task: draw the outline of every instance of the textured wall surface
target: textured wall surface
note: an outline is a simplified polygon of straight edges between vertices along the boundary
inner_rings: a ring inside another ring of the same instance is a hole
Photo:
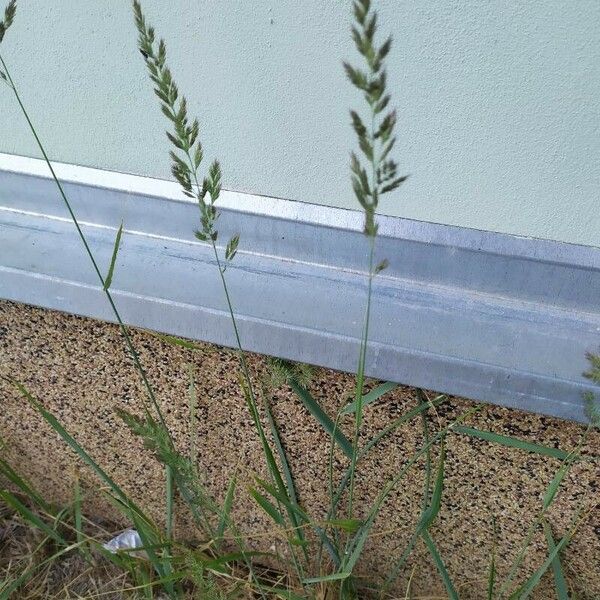
[[[66,426],[102,466],[159,519],[164,486],[163,472],[137,439],[133,439],[113,411],[116,406],[138,411],[145,394],[125,352],[119,333],[113,325],[10,303],[0,303],[0,372],[20,379]],[[498,565],[500,579],[505,575],[541,505],[542,496],[560,462],[455,434],[448,437],[446,474],[443,507],[432,533],[464,600],[478,600],[484,597],[492,540],[492,515],[496,516],[499,532]],[[237,359],[231,352],[202,344],[200,353],[166,346],[149,332],[134,332],[134,339],[179,448],[189,449],[188,363],[195,366],[199,406],[195,427],[198,434],[199,466],[213,495],[223,499],[230,475],[237,468],[241,476],[235,507],[235,520],[266,549],[273,543],[272,526],[246,497],[245,485],[255,473],[264,473],[260,446],[237,384]],[[33,478],[38,487],[57,501],[70,500],[76,460],[61,441],[0,378],[0,434],[7,442],[12,463]],[[563,533],[578,506],[584,506],[585,517],[563,559],[567,578],[582,600],[600,598],[600,515],[597,507],[600,479],[598,464],[587,461],[573,466],[548,518],[557,537]],[[326,434],[286,388],[275,392],[271,403],[297,482],[300,500],[316,518],[323,518],[327,494],[328,444]],[[366,551],[363,572],[374,578],[387,571],[391,558],[402,552],[419,517],[424,469],[422,463],[414,468],[385,505]],[[474,426],[565,449],[574,448],[584,430],[580,425],[488,406],[468,423]],[[357,498],[363,509],[423,441],[419,419],[412,421],[385,440],[363,465],[358,479]],[[444,597],[441,581],[423,546],[419,543],[400,579],[401,598],[414,566],[413,593],[431,598]],[[370,436],[417,403],[412,389],[400,388],[366,411],[365,436]],[[352,394],[352,377],[319,369],[310,388],[331,416]],[[453,398],[430,417],[433,430],[473,406],[471,402]],[[530,574],[544,559],[547,549],[542,536],[535,536],[520,576]],[[94,477],[85,473],[87,510],[106,514],[108,504],[99,498]],[[550,575],[532,598],[546,600],[553,598]],[[251,367],[255,377],[265,372],[264,361],[252,356]],[[600,450],[600,432],[590,437],[586,453]],[[182,514],[178,515],[178,526],[186,525]],[[350,432],[351,422],[344,421],[343,428]],[[337,470],[345,461],[336,457]]]
[[[378,0],[383,32],[393,32],[396,42],[390,60],[389,84],[399,111],[398,157],[402,172],[412,174],[408,182],[382,208],[382,212],[417,219],[600,246],[599,186],[600,4],[597,0],[543,0],[482,2]],[[226,188],[331,205],[355,206],[348,181],[348,153],[353,144],[347,109],[359,100],[343,77],[340,59],[354,56],[349,39],[350,0],[258,1],[228,0],[145,0],[148,16],[169,42],[170,62],[182,90],[189,96],[192,112],[200,116],[207,155],[221,157]],[[21,1],[19,17],[2,47],[51,156],[60,161],[168,178],[169,174],[164,119],[152,94],[137,47],[128,0]],[[0,151],[28,155],[38,154],[7,89],[0,92]]]

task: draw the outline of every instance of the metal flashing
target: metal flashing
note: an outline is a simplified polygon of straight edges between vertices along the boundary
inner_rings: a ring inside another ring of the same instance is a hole
[[[582,374],[586,367],[585,353],[600,347],[600,249],[596,248],[381,216],[376,255],[388,258],[391,266],[375,280],[367,371],[370,376],[425,387],[470,398],[574,420],[584,421],[582,393],[593,389]],[[346,371],[355,370],[366,294],[365,262],[367,249],[360,212],[235,192],[224,191],[220,207],[219,231],[222,241],[240,232],[240,250],[227,272],[244,346],[249,350]],[[124,231],[111,290],[127,324],[225,345],[233,345],[232,333],[210,248],[194,239],[198,211],[173,182],[70,165],[54,165],[100,264],[108,265],[117,228],[123,219]],[[43,160],[0,154],[0,298],[111,321],[111,314]]]

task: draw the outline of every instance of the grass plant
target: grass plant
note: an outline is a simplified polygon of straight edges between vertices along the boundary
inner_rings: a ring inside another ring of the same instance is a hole
[[[430,415],[447,400],[444,395],[431,398],[422,390],[416,390],[418,404],[365,440],[365,414],[399,385],[386,381],[366,392],[372,291],[377,275],[387,267],[388,259],[376,260],[377,210],[381,196],[394,192],[405,180],[392,156],[395,143],[396,114],[387,88],[386,59],[393,46],[390,37],[379,43],[377,13],[369,0],[354,0],[351,35],[362,62],[359,66],[344,62],[344,71],[364,101],[364,110],[349,111],[359,150],[350,155],[350,175],[355,196],[364,214],[366,298],[352,400],[338,399],[339,414],[328,415],[310,389],[308,369],[274,358],[271,363],[272,381],[258,380],[252,375],[238,324],[226,273],[243,241],[238,234],[223,242],[217,229],[222,176],[218,159],[205,168],[199,120],[188,115],[188,105],[167,63],[167,46],[147,21],[139,0],[132,2],[138,46],[169,129],[171,171],[185,195],[197,204],[199,225],[193,236],[211,248],[231,323],[239,366],[240,396],[246,404],[262,450],[267,478],[256,476],[247,490],[240,488],[238,472],[232,472],[224,499],[211,498],[198,467],[195,372],[189,370],[189,401],[191,409],[192,450],[188,456],[178,450],[152,386],[110,290],[122,237],[126,232],[123,222],[116,232],[113,251],[106,275],[102,272],[2,55],[0,77],[13,95],[44,158],[116,320],[147,395],[140,414],[115,408],[132,433],[139,437],[165,470],[165,519],[157,524],[140,504],[121,488],[59,421],[22,383],[11,379],[10,383],[104,486],[108,498],[140,535],[144,560],[124,552],[110,554],[100,542],[107,532],[86,518],[85,495],[76,476],[71,505],[56,508],[6,460],[0,458],[0,477],[11,484],[0,492],[4,514],[35,533],[35,544],[29,544],[16,563],[0,566],[0,600],[45,587],[44,574],[67,557],[76,557],[78,568],[83,574],[102,568],[123,585],[109,593],[155,598],[162,594],[170,598],[341,598],[388,597],[399,576],[406,572],[416,543],[423,543],[450,599],[459,599],[459,590],[436,544],[433,529],[443,505],[447,466],[446,449],[454,436],[467,436],[562,461],[505,579],[499,577],[496,558],[496,527],[494,523],[494,549],[486,577],[488,600],[529,598],[547,571],[552,571],[558,599],[569,597],[563,567],[564,551],[585,514],[584,507],[574,515],[567,532],[556,541],[548,514],[570,469],[578,461],[591,429],[600,423],[594,399],[588,397],[590,425],[574,450],[557,449],[478,429],[468,422],[483,406],[476,406],[435,427]],[[324,514],[310,514],[296,488],[294,473],[271,405],[274,386],[288,386],[329,438],[327,478],[331,503]],[[364,552],[384,504],[410,473],[419,467],[425,472],[421,515],[403,549],[391,561],[388,575],[381,581],[366,581],[359,575]],[[359,484],[362,465],[382,440],[406,424],[419,420],[423,441],[368,503]],[[285,541],[288,557],[254,551],[252,540],[233,519],[233,506],[241,493],[247,493],[273,524],[273,537]],[[177,495],[197,526],[200,536],[195,545],[182,543],[173,536]],[[532,575],[519,575],[535,533],[543,532],[547,543],[547,558]],[[0,43],[16,18],[16,0],[10,0],[0,24]],[[163,341],[195,351],[195,343],[170,336],[160,336]],[[592,355],[589,377],[600,384],[600,359]],[[340,477],[333,472],[334,455],[344,461]],[[100,597],[105,593],[97,588],[90,597]]]

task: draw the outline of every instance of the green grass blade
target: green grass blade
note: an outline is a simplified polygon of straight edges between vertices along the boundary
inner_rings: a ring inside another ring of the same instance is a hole
[[[325,525],[343,530],[344,531],[352,533],[356,532],[363,523],[360,519],[354,518],[350,519],[334,519],[326,521]]]
[[[336,444],[333,436],[330,439],[328,457],[328,488],[330,505],[328,510],[327,519],[337,519],[337,503],[341,495],[336,497],[334,494],[334,476],[333,467],[335,450]],[[334,529],[332,533],[333,541],[340,554],[340,543],[339,532]],[[338,410],[334,424],[334,435],[339,426],[339,422],[341,418],[341,414]],[[321,569],[322,557],[322,545],[319,546],[317,564],[320,570]]]
[[[444,438],[442,438],[439,465],[430,505],[424,513],[418,528],[428,550],[432,557],[441,576],[449,596],[453,600],[459,598],[442,559],[436,546],[429,533],[429,528],[437,516],[440,510],[443,490],[445,463],[445,451]]]
[[[445,462],[445,451],[444,438],[442,438],[439,464],[435,483],[429,507],[424,511],[419,528],[428,529],[435,519],[440,511],[443,489]]]
[[[555,475],[553,479],[549,485],[544,495],[543,502],[543,511],[545,512],[553,502],[560,486],[562,482],[569,470],[571,465],[571,461],[566,461],[560,468]]]
[[[166,530],[165,532],[167,539],[171,540],[173,534],[174,512],[174,476],[171,467],[166,466],[165,471],[165,494],[166,498],[165,507],[165,526]]]
[[[542,523],[546,513],[554,500],[561,484],[573,463],[579,458],[579,453],[584,444],[591,429],[589,425],[581,438],[576,448],[570,452],[546,489],[543,499],[543,506],[540,513],[535,520],[530,526],[525,539],[518,554],[513,562],[508,574],[497,595],[498,600],[500,600],[511,590],[513,580],[523,561],[529,546],[537,529]]]
[[[32,511],[15,496],[6,490],[0,489],[0,498],[9,506],[14,510],[29,524],[43,532],[48,537],[52,539],[60,545],[68,545],[67,541],[56,531],[46,523],[37,515]]]
[[[52,512],[51,507],[26,479],[22,477],[4,460],[0,458],[0,473],[16,486],[29,500],[35,502],[44,512],[48,513]]]
[[[20,382],[12,381],[19,391],[40,414],[44,419],[60,436],[85,464],[87,464],[110,489],[115,496],[124,513],[133,521],[145,547],[151,547],[154,534],[150,519],[144,515],[143,511],[134,503],[116,483],[91,457],[75,439],[70,435],[53,414],[46,410],[28,391]],[[147,551],[157,573],[161,578],[169,575],[171,571],[170,566],[155,555],[151,549]]]
[[[244,381],[241,381],[241,386],[251,415],[260,439],[268,469],[273,481],[280,491],[287,497],[288,493],[286,488],[280,471],[262,425],[256,404],[251,389],[246,385]]]
[[[207,348],[193,342],[176,336],[163,334],[149,330],[145,330],[147,333],[163,342],[176,347],[180,347],[189,350],[199,352],[206,352]]]
[[[103,288],[105,292],[110,288],[112,281],[118,253],[120,246],[123,228],[123,222],[121,222],[120,226],[117,232],[109,267],[108,272],[105,278]]]
[[[307,514],[298,506],[296,506],[291,503],[287,494],[280,491],[273,485],[257,477],[254,479],[264,490],[285,507],[294,512],[303,520],[310,522]]]
[[[405,413],[382,430],[367,442],[361,450],[357,459],[361,460],[386,436],[394,431],[403,424],[409,421],[430,408],[437,406],[447,400],[447,396],[440,395],[433,400],[421,403],[421,404]],[[334,518],[338,505],[349,482],[350,476],[350,470],[348,468],[339,483],[336,492],[332,496],[331,504],[328,512],[327,519]]]
[[[557,553],[551,564],[553,571],[555,583],[555,588],[558,600],[569,600],[568,589],[559,554]],[[546,537],[549,553],[552,554],[556,547],[551,528],[548,522],[544,518],[543,523],[544,532]]]
[[[265,398],[264,406],[271,433],[276,450],[278,454],[286,485],[288,498],[292,504],[298,506],[298,500],[294,482],[286,453],[281,440],[278,429],[265,394],[262,394]],[[300,541],[305,543],[305,536],[296,512],[288,510],[288,515]],[[308,562],[308,555],[305,547],[303,544],[303,552]]]
[[[545,573],[551,566],[558,555],[567,545],[569,543],[572,536],[572,532],[568,532],[555,546],[539,569],[528,579],[522,587],[511,595],[511,600],[526,600],[538,584]]]
[[[509,436],[502,435],[487,431],[481,430],[475,428],[462,426],[457,426],[454,430],[455,432],[510,447],[515,448],[542,455],[563,460],[570,454],[563,450],[532,443]]]
[[[303,583],[308,585],[310,584],[321,583],[325,582],[342,580],[347,579],[352,574],[349,572],[342,572],[340,573],[336,573],[328,575],[304,579]]]
[[[381,597],[385,597],[385,595],[389,589],[389,588],[397,578],[399,574],[406,562],[420,536],[420,532],[415,530],[412,534],[410,539],[407,545],[392,569],[391,569],[389,574],[381,588],[380,595]]]
[[[399,384],[392,382],[385,382],[378,386],[363,396],[362,401],[363,407],[374,402],[387,393],[399,387]],[[344,407],[341,412],[342,415],[353,414],[357,408],[356,401],[353,401]]]
[[[259,505],[271,518],[275,523],[285,528],[285,520],[283,516],[277,508],[264,496],[254,489],[250,487],[249,492],[250,494]]]
[[[307,389],[300,385],[295,379],[290,377],[289,384],[292,389],[308,411],[316,418],[328,434],[333,437],[344,453],[348,458],[352,458],[352,445],[349,440],[345,437],[341,430],[336,428],[332,420],[323,410],[319,404],[312,396]]]
[[[430,501],[432,460],[431,453],[429,429],[426,410],[431,405],[425,398],[424,393],[418,388],[416,389],[419,405],[415,408],[425,407],[424,411],[420,411],[424,443],[427,447],[425,457],[425,472],[423,488],[422,509],[422,514],[420,522],[424,520],[427,509],[428,511]],[[421,533],[421,529],[418,526],[413,533],[405,549],[389,573],[380,590],[380,597],[384,597],[390,587],[396,580],[404,565],[411,553]]]
[[[259,478],[255,478],[257,483],[275,499],[282,504],[289,510],[296,512],[300,519],[310,525],[329,553],[335,565],[339,566],[340,562],[339,555],[336,549],[322,527],[318,526],[310,520],[309,516],[297,505],[291,504],[288,497],[280,492],[272,485],[264,481]]]
[[[369,451],[379,443],[383,438],[391,433],[401,425],[411,420],[417,416],[422,414],[430,408],[435,407],[443,403],[448,397],[444,395],[440,395],[431,401],[427,401],[420,404],[416,407],[408,411],[388,425],[367,442],[359,454],[359,459],[363,459]]]
[[[493,596],[496,579],[496,553],[498,533],[496,521],[494,516],[492,516],[493,537],[492,546],[492,551],[488,575],[487,600],[494,600]]]
[[[80,480],[78,475],[76,475],[74,484],[73,515],[73,520],[76,534],[76,538],[84,557],[89,564],[93,564],[92,556],[88,549],[85,535],[83,531],[83,498],[81,488]]]
[[[352,572],[353,569],[361,554],[375,519],[387,497],[398,483],[412,467],[427,451],[431,446],[447,434],[452,428],[461,423],[470,416],[482,409],[480,405],[466,411],[446,427],[432,437],[433,438],[409,458],[394,478],[386,484],[379,494],[377,500],[370,509],[370,513],[364,524],[353,538],[352,543],[348,549],[347,557],[342,566],[342,571]]]
[[[223,538],[227,526],[230,519],[230,516],[233,504],[234,496],[237,483],[237,473],[234,473],[229,483],[222,511],[221,512],[216,532],[217,539],[219,540]]]
[[[428,531],[423,531],[422,536],[428,550],[432,557],[441,576],[450,600],[459,600],[459,597],[454,586],[443,561],[435,544]]]

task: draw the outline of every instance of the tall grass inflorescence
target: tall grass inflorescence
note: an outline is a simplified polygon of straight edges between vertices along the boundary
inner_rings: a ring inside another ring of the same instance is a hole
[[[472,408],[434,430],[427,414],[447,400],[444,396],[430,397],[422,390],[416,389],[417,404],[362,443],[365,410],[398,386],[387,381],[365,393],[372,291],[376,276],[388,266],[388,260],[376,261],[377,211],[380,199],[405,181],[393,158],[396,118],[387,89],[386,60],[392,48],[391,38],[377,42],[377,14],[369,0],[354,0],[351,34],[362,64],[342,64],[349,80],[364,100],[364,110],[349,111],[359,150],[350,154],[350,173],[354,194],[364,214],[367,290],[353,397],[332,419],[309,390],[309,371],[303,366],[272,358],[270,381],[254,379],[242,343],[226,273],[239,248],[239,234],[222,243],[217,227],[222,175],[217,159],[205,168],[199,121],[189,117],[186,98],[180,93],[168,64],[166,44],[149,25],[138,0],[133,5],[139,47],[162,111],[169,123],[171,171],[185,195],[197,204],[199,226],[193,235],[211,247],[231,322],[240,372],[240,393],[247,405],[264,457],[268,479],[255,477],[247,492],[272,522],[287,546],[289,560],[268,552],[268,559],[277,565],[281,573],[256,569],[265,553],[256,552],[231,514],[239,490],[238,473],[232,473],[223,502],[210,497],[199,469],[194,436],[190,455],[178,451],[128,329],[121,317],[110,290],[125,223],[116,232],[114,247],[106,275],[102,272],[24,104],[5,61],[0,53],[0,78],[12,92],[44,158],[124,338],[126,347],[144,384],[148,399],[142,406],[142,417],[117,407],[116,412],[165,468],[165,523],[157,525],[44,406],[18,380],[10,382],[105,486],[107,496],[139,533],[144,561],[125,553],[108,554],[99,542],[85,533],[84,496],[77,476],[72,506],[62,509],[55,507],[6,461],[0,458],[0,476],[11,483],[13,491],[0,490],[1,501],[44,537],[38,549],[51,548],[48,557],[0,581],[0,600],[10,597],[24,588],[46,564],[75,551],[92,566],[101,555],[129,573],[138,592],[151,599],[157,586],[173,599],[191,594],[204,598],[228,598],[215,584],[215,576],[235,583],[234,594],[242,587],[251,597],[304,598],[337,598],[387,597],[419,541],[424,544],[450,599],[460,597],[431,532],[443,502],[447,440],[453,435],[464,435],[562,461],[544,493],[538,515],[532,522],[505,578],[501,580],[497,563],[497,529],[494,517],[492,554],[486,578],[488,600],[527,599],[547,571],[552,570],[558,600],[568,599],[568,586],[562,564],[564,550],[582,519],[582,510],[575,513],[563,538],[555,540],[548,513],[571,467],[579,461],[590,429],[600,425],[600,418],[594,398],[587,398],[590,425],[571,452],[473,428],[464,423],[482,406]],[[271,404],[273,387],[287,384],[330,439],[327,479],[330,502],[325,514],[312,515],[303,504]],[[418,465],[423,465],[424,477],[420,516],[402,551],[390,560],[389,571],[381,581],[365,583],[359,575],[364,550],[383,505],[408,474]],[[420,418],[423,445],[410,455],[367,505],[357,484],[360,465],[384,439],[415,418]],[[179,495],[204,538],[197,544],[183,544],[174,538],[175,494]],[[547,558],[530,577],[517,579],[536,532],[542,531],[548,546]],[[0,43],[16,17],[16,0],[10,0],[0,24]],[[196,417],[195,374],[190,367],[189,389],[192,431]],[[589,378],[600,384],[600,358],[590,354]],[[162,341],[193,349],[193,343],[166,335]],[[338,477],[332,465],[337,452],[345,462]],[[344,433],[350,418],[353,432],[350,440]],[[243,568],[244,579],[236,575]],[[410,597],[410,577],[406,597]]]

